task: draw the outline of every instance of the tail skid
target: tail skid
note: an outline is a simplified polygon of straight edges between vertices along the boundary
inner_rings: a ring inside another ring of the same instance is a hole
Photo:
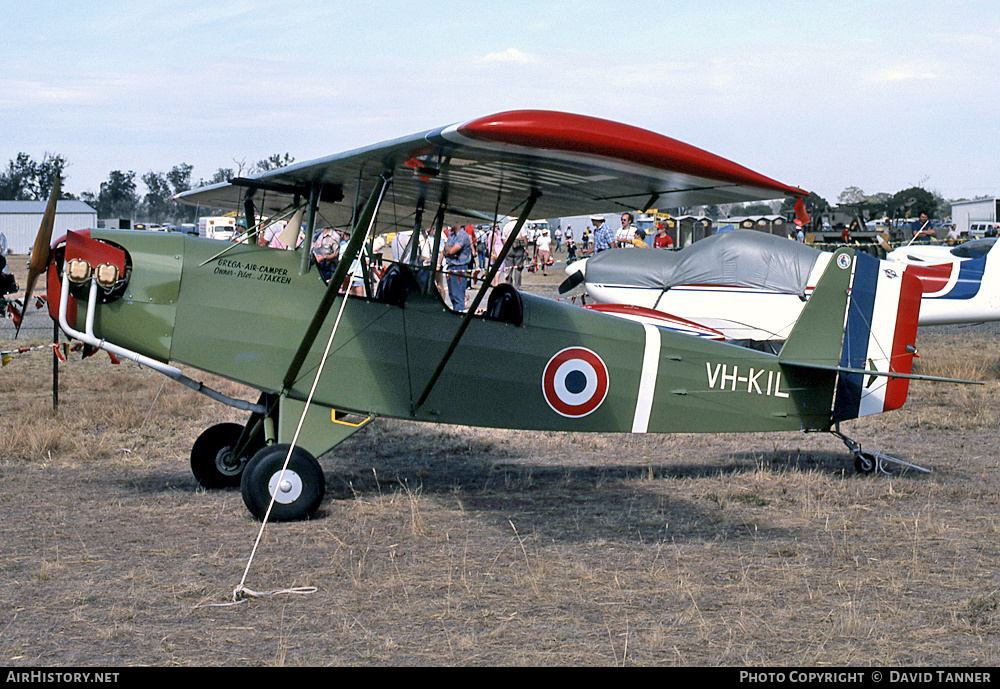
[[[931,473],[930,469],[913,464],[889,455],[879,450],[872,452],[867,452],[862,449],[861,445],[841,432],[838,422],[830,433],[841,440],[852,453],[855,459],[855,468],[860,473],[889,473],[884,468],[886,463],[891,463],[916,470],[925,473]]]

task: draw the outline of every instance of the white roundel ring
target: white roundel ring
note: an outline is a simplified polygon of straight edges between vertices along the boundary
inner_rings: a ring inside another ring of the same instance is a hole
[[[554,411],[563,416],[571,418],[580,418],[593,412],[601,405],[607,394],[609,386],[608,370],[604,362],[595,352],[583,347],[570,347],[557,352],[546,365],[542,377],[542,389],[545,400]]]

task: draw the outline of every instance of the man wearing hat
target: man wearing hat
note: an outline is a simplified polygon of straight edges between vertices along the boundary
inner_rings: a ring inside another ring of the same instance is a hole
[[[657,223],[655,236],[653,242],[654,248],[671,249],[673,246],[673,240],[667,232],[665,225],[662,223]]]
[[[615,238],[614,232],[608,226],[603,215],[592,215],[591,220],[595,228],[595,253],[599,253],[605,250],[612,248]]]
[[[547,268],[550,262],[551,252],[551,240],[548,228],[543,228],[536,240],[536,246],[538,253],[538,259],[540,263],[543,275],[547,275]]]

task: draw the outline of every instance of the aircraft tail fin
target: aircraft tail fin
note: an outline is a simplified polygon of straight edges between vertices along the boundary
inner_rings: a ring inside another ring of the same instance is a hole
[[[865,253],[842,249],[835,254],[780,353],[778,360],[785,364],[838,372],[833,408],[833,421],[840,421],[899,408],[905,402],[910,378],[935,379],[911,374],[921,296],[920,280],[900,268],[886,264]]]

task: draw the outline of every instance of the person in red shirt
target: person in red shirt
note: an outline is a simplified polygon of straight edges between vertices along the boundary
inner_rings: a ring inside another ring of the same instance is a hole
[[[658,224],[656,234],[653,243],[654,248],[658,248],[671,249],[673,246],[673,241],[667,233],[664,224]]]

